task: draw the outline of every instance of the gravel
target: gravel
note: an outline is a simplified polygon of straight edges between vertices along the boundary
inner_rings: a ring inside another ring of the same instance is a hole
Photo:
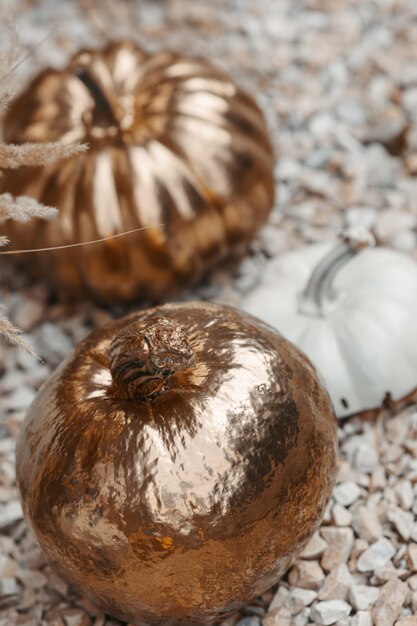
[[[192,0],[124,2],[111,2],[36,0],[15,0],[13,6],[24,45],[34,51],[20,68],[20,81],[52,61],[61,66],[77,47],[99,44],[109,31],[114,38],[126,35],[154,50],[163,46],[212,58],[257,97],[266,114],[278,159],[276,170],[278,198],[268,224],[252,244],[249,256],[232,277],[220,268],[210,281],[184,297],[201,297],[238,305],[243,293],[257,283],[269,258],[307,243],[334,238],[344,225],[371,227],[379,242],[417,257],[417,67],[414,50],[417,39],[417,6],[414,0],[261,0]],[[224,622],[224,626],[305,626],[332,624],[339,626],[416,626],[417,606],[417,404],[382,410],[368,421],[357,415],[339,424],[340,462],[336,487],[320,528],[281,582],[251,605]],[[129,311],[118,306],[106,311],[86,302],[75,307],[51,301],[43,285],[34,286],[25,276],[5,266],[0,279],[2,296],[12,320],[21,327],[44,361],[0,344],[0,626],[118,626],[119,622],[106,616],[52,572],[23,520],[15,483],[14,445],[26,408],[43,382],[79,339],[96,326]]]

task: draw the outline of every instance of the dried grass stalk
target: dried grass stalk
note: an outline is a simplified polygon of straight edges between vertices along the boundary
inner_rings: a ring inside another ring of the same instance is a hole
[[[52,143],[25,143],[20,145],[10,144],[0,144],[0,169],[15,169],[24,166],[41,166],[48,165],[60,159],[69,157],[83,153],[89,148],[86,144],[72,143],[74,144]]]
[[[33,355],[35,355],[34,351],[30,344],[22,337],[22,331],[14,326],[6,316],[4,313],[6,308],[2,305],[0,305],[0,334],[7,342],[28,352]]]
[[[33,198],[28,196],[22,196],[14,197],[8,193],[4,193],[0,195],[0,223],[7,219],[12,219],[21,222],[26,222],[35,217],[50,219],[56,215],[57,209],[41,204]]]
[[[79,144],[49,143],[41,144],[30,143],[18,145],[0,143],[0,176],[1,170],[18,168],[22,166],[44,166],[62,158],[66,158],[86,151],[87,146]],[[9,42],[5,52],[0,53],[0,111],[8,107],[12,94],[12,88],[10,83],[13,73],[26,57],[22,55],[18,34],[10,9],[7,5],[0,5],[0,21],[2,38]],[[26,196],[13,197],[10,193],[2,193],[0,197],[0,223],[7,219],[13,219],[24,223],[33,217],[40,217],[49,219],[55,215],[57,210],[41,204],[34,199]],[[5,314],[5,306],[0,304],[0,336],[11,344],[24,349],[33,354],[33,349],[22,337],[21,331],[14,326]],[[0,235],[0,247],[7,245],[8,241],[7,237]]]

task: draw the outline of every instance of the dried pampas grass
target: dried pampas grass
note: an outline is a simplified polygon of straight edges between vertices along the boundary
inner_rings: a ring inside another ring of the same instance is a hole
[[[34,166],[47,165],[61,158],[66,158],[85,151],[87,146],[79,144],[46,143],[42,144],[30,143],[18,145],[11,145],[0,143],[0,170],[12,169],[24,166]],[[9,6],[3,5],[0,8],[0,22],[3,41],[9,41],[5,51],[0,52],[0,111],[6,109],[10,101],[13,91],[10,82],[14,71],[23,60],[18,34]],[[0,197],[0,224],[7,219],[25,222],[34,217],[39,218],[50,219],[54,217],[56,209],[41,204],[34,199],[26,196],[18,196],[14,197],[8,193],[2,193]],[[0,336],[11,344],[33,353],[32,347],[22,338],[20,330],[16,328],[6,316],[4,305],[0,305]],[[0,247],[6,246],[9,242],[7,238],[0,234]]]

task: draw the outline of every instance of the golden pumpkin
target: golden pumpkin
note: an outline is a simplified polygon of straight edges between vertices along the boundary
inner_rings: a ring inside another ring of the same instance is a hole
[[[102,327],[83,340],[40,391],[28,412],[17,443],[17,477],[25,513],[50,561],[67,580],[111,614],[127,621],[154,624],[203,624],[216,621],[272,586],[290,565],[319,524],[335,478],[336,422],[330,400],[309,360],[298,349],[256,318],[232,308],[204,303],[166,305],[136,313]]]
[[[66,70],[44,70],[11,105],[4,122],[4,136],[8,143],[62,141],[84,141],[90,145],[89,152],[48,167],[28,168],[6,173],[0,183],[2,191],[31,195],[45,203],[59,208],[59,218],[50,222],[38,221],[22,227],[10,223],[5,232],[18,249],[64,245],[103,238],[144,226],[146,230],[97,244],[53,252],[42,252],[30,258],[30,265],[41,263],[57,287],[69,289],[72,295],[89,293],[101,301],[127,301],[136,298],[159,300],[201,279],[208,270],[227,257],[240,257],[254,234],[267,217],[274,200],[273,155],[262,113],[251,97],[236,86],[228,76],[204,60],[182,57],[167,51],[149,55],[131,42],[112,43],[101,51],[82,51],[74,56]]]

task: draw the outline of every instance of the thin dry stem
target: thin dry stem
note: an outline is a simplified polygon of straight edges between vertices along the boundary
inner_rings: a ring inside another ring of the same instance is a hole
[[[69,157],[86,152],[89,147],[85,144],[81,144],[75,143],[71,144],[55,143],[25,143],[20,145],[10,144],[0,144],[0,169],[15,169],[24,166],[41,166],[48,165],[60,159]]]

